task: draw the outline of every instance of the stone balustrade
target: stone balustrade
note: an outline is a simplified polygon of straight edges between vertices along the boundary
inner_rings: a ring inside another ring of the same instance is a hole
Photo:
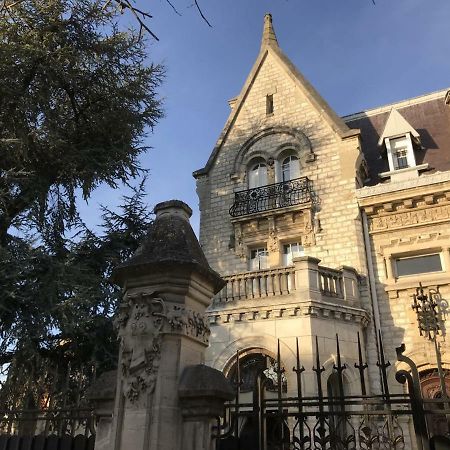
[[[319,267],[318,276],[319,274],[319,284],[320,290],[323,294],[328,296],[340,298],[344,298],[343,279],[343,275],[341,270],[337,270],[323,267]]]
[[[286,267],[274,269],[268,269],[249,272],[245,272],[223,277],[227,284],[219,293],[215,298],[215,302],[224,302],[254,298],[261,298],[288,294],[295,291],[295,267]]]
[[[222,277],[228,284],[214,297],[214,303],[219,304],[236,301],[255,299],[260,299],[277,296],[304,296],[306,290],[313,299],[335,299],[353,304],[359,300],[358,278],[355,269],[345,266],[335,269],[319,266],[320,259],[307,257],[295,258],[291,266],[244,272]]]

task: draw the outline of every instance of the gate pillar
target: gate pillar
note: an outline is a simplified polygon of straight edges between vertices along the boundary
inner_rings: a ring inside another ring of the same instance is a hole
[[[203,315],[212,298],[225,284],[219,275],[210,268],[189,222],[192,210],[182,201],[173,200],[158,204],[155,208],[156,217],[142,245],[130,259],[116,268],[112,280],[123,288],[123,299],[116,318],[120,344],[116,395],[110,449],[115,450],[179,450],[187,448],[183,438],[183,419],[178,391],[181,374],[187,366],[203,363],[210,332]],[[199,443],[196,449],[201,450],[208,448]]]

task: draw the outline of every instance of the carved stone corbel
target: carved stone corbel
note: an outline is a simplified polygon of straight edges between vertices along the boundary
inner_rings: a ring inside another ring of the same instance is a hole
[[[279,242],[278,235],[274,218],[269,218],[269,229],[268,244],[268,248],[269,252],[278,252],[279,250]]]
[[[309,247],[315,245],[315,236],[313,220],[312,213],[310,209],[304,211],[305,216],[304,221],[304,227],[302,241],[302,245],[305,247]]]
[[[234,225],[235,241],[235,255],[241,258],[246,258],[246,248],[244,242],[244,238],[242,229],[242,225],[239,223],[235,223]]]

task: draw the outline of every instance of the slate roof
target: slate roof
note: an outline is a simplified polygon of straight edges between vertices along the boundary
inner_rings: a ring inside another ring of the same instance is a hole
[[[437,92],[394,104],[342,117],[348,126],[361,131],[362,149],[369,167],[370,180],[367,184],[371,185],[386,181],[379,178],[378,174],[389,170],[387,158],[380,158],[380,149],[378,142],[384,128],[391,109],[395,108],[420,135],[420,142],[424,149],[415,151],[417,164],[429,163],[429,172],[450,170],[450,106],[445,101],[447,90]]]

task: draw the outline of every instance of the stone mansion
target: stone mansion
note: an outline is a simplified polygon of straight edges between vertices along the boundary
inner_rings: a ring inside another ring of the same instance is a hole
[[[333,391],[333,368],[336,364],[336,334],[339,335],[342,357],[347,367],[344,376],[345,392],[351,395],[355,384],[359,385],[359,374],[356,369],[358,332],[369,368],[366,374],[368,387],[374,394],[381,391],[380,375],[376,366],[379,356],[380,336],[390,365],[387,369],[389,379],[393,379],[396,367],[395,347],[405,342],[407,354],[419,367],[423,396],[430,399],[439,394],[440,386],[433,357],[435,349],[433,342],[420,333],[416,311],[411,306],[420,283],[424,290],[438,300],[440,333],[437,339],[445,372],[450,369],[450,345],[445,337],[447,302],[450,298],[450,93],[448,89],[340,118],[283,53],[278,44],[270,15],[266,15],[261,46],[257,59],[239,95],[229,101],[231,112],[206,165],[195,173],[200,210],[200,243],[209,263],[227,282],[207,311],[211,334],[205,362],[232,379],[238,354],[241,362],[242,392],[251,391],[252,373],[262,364],[269,369],[275,362],[278,345],[285,372],[285,389],[289,394],[293,379],[297,344],[302,356],[304,393],[315,395],[314,366],[317,341],[325,371],[322,375],[329,390]]]

